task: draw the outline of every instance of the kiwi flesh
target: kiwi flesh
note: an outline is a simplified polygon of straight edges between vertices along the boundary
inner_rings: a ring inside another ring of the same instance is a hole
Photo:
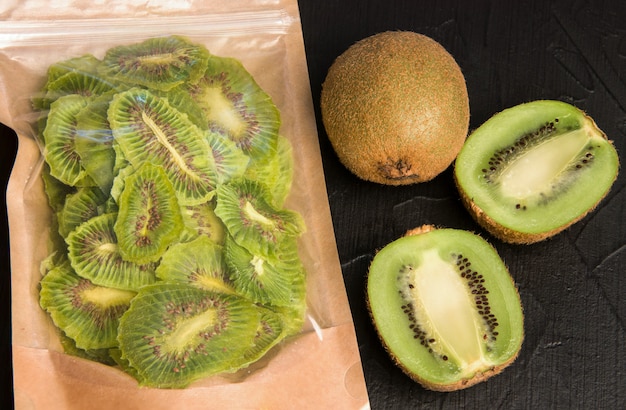
[[[464,77],[453,57],[436,41],[421,34],[405,31],[390,31],[373,35],[357,42],[336,59],[328,71],[321,93],[321,111],[323,123],[331,143],[340,161],[357,176],[365,180],[388,185],[406,185],[430,180],[445,170],[453,162],[467,135],[469,120],[469,99]]]
[[[405,236],[388,244],[375,255],[370,266],[367,281],[367,301],[370,314],[381,341],[394,361],[405,373],[428,389],[439,391],[451,391],[469,387],[498,373],[515,360],[521,348],[524,334],[522,305],[517,289],[504,263],[492,246],[479,236],[469,231],[425,226],[408,232]]]
[[[551,237],[564,230],[585,216],[607,195],[617,176],[619,168],[619,157],[612,143],[589,116],[575,106],[560,101],[538,100],[506,109],[492,117],[470,135],[455,162],[454,177],[463,202],[475,220],[496,237],[506,242],[525,244],[534,243]]]

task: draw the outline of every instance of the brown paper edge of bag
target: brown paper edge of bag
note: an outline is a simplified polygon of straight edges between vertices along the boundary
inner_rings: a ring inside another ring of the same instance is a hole
[[[54,343],[55,337],[52,326],[40,326],[48,319],[38,305],[37,281],[33,279],[40,271],[32,256],[45,249],[48,221],[42,194],[41,178],[33,178],[33,173],[41,164],[39,148],[31,138],[19,134],[19,149],[7,192],[11,250],[13,361],[15,409],[157,409],[182,408],[186,409],[233,408],[268,409],[291,408],[330,408],[355,409],[368,407],[368,400],[355,332],[341,273],[324,180],[298,8],[296,0],[286,0],[285,10],[297,21],[285,37],[287,79],[290,83],[291,140],[294,150],[296,169],[295,184],[305,189],[297,202],[289,205],[303,214],[308,228],[302,239],[309,259],[305,261],[314,300],[309,300],[317,326],[308,325],[300,335],[287,341],[272,351],[256,365],[233,376],[216,377],[196,382],[186,389],[172,390],[139,387],[134,379],[119,370],[64,354]],[[0,107],[0,120],[13,127],[7,107]],[[6,94],[16,84],[0,84]]]

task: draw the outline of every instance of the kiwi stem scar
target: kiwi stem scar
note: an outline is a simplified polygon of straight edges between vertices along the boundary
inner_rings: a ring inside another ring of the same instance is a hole
[[[441,259],[437,251],[432,249],[425,252],[423,256],[423,262],[418,267],[413,269],[411,281],[415,285],[411,290],[411,295],[415,303],[415,316],[420,324],[437,341],[431,345],[434,351],[456,362],[463,371],[471,374],[489,364],[489,360],[485,356],[482,339],[483,329],[481,317],[477,313],[467,287],[457,271],[447,262]]]
[[[504,196],[522,199],[550,191],[551,186],[568,167],[585,147],[590,138],[588,132],[583,128],[561,134],[549,139],[533,149],[525,153],[512,162],[508,167],[504,169],[500,177],[502,193]]]

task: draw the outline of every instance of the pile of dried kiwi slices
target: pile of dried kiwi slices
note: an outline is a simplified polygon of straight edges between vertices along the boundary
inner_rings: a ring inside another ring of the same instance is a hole
[[[32,100],[38,113],[39,138],[45,160],[43,175],[45,189],[53,215],[50,256],[42,263],[40,302],[59,329],[65,352],[123,368],[142,385],[163,388],[182,388],[199,379],[219,373],[236,371],[256,361],[283,339],[301,330],[305,312],[305,270],[298,254],[297,240],[306,227],[300,214],[284,207],[294,174],[290,141],[279,134],[280,112],[238,60],[213,55],[205,48],[177,35],[111,48],[101,60],[88,54],[49,66],[47,81],[41,93]]]

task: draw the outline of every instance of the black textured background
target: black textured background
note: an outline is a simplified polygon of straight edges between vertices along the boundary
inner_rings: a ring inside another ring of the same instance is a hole
[[[438,408],[575,409],[626,409],[626,171],[622,171],[609,195],[594,212],[573,227],[550,240],[530,246],[507,245],[490,237],[475,225],[461,205],[449,169],[430,182],[408,187],[387,187],[360,181],[341,166],[331,149],[319,116],[319,93],[327,71],[333,60],[355,41],[384,30],[410,30],[426,34],[441,43],[455,58],[466,76],[471,108],[470,128],[478,127],[494,113],[520,103],[538,99],[556,99],[569,102],[588,112],[614,142],[623,164],[626,160],[626,5],[623,1],[515,1],[319,0],[300,0],[300,10],[325,175],[339,254],[355,324],[372,409]],[[413,227],[425,223],[472,230],[483,234],[497,249],[509,267],[520,291],[526,317],[524,345],[518,360],[497,377],[466,390],[450,393],[436,393],[422,389],[393,365],[379,343],[365,310],[364,285],[367,268],[375,251]],[[11,404],[10,333],[10,277],[6,209],[2,200],[2,264],[0,268],[1,352],[2,401]],[[0,131],[1,174],[4,191],[16,149],[13,134],[4,127]]]

